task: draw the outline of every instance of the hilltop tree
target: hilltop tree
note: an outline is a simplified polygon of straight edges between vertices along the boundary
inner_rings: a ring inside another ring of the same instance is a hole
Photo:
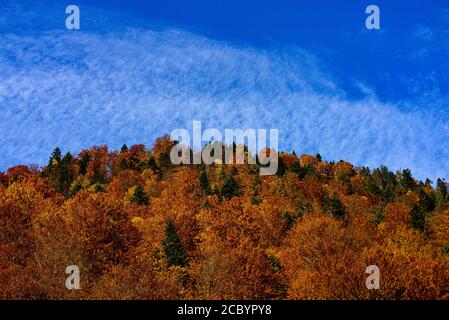
[[[439,178],[438,180],[437,178],[436,195],[436,207],[439,212],[442,209],[444,205],[447,201],[448,195],[448,188],[447,184],[445,180]]]
[[[448,186],[445,180],[443,179],[438,178],[437,181],[437,193],[441,195],[444,200],[448,199],[447,198],[448,192]]]
[[[75,178],[75,173],[73,169],[73,157],[69,151],[61,160],[58,170],[58,189],[62,194],[66,195],[69,190],[70,187]]]
[[[414,190],[416,187],[416,183],[412,176],[410,169],[404,169],[400,175],[399,185],[405,190]]]
[[[61,158],[62,154],[60,148],[55,148],[50,157],[48,166],[47,166],[45,175],[49,180],[54,189],[65,196],[68,192],[70,187],[75,178],[76,174],[73,168],[73,157],[69,151],[65,156]]]
[[[393,172],[389,171],[388,167],[384,166],[380,166],[382,167],[374,169],[372,174],[369,180],[369,191],[373,194],[378,197],[383,201],[388,202],[393,202],[396,197],[395,190],[397,182],[396,178]]]
[[[58,165],[61,161],[62,157],[62,153],[59,147],[56,147],[53,151],[49,159],[48,167],[51,168]]]
[[[88,153],[86,151],[82,156],[80,161],[79,168],[79,173],[82,175],[86,174],[88,166],[89,160],[90,162],[90,157]]]

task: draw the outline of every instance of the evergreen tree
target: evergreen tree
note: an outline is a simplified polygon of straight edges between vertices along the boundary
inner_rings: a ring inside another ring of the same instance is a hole
[[[433,193],[429,195],[421,188],[419,191],[418,195],[420,199],[419,204],[425,212],[429,212],[434,210],[436,205],[436,201],[435,196]]]
[[[284,176],[285,173],[287,169],[283,161],[281,160],[282,161],[278,161],[278,169],[277,167],[276,175],[280,177]],[[282,159],[281,158],[278,153],[278,159]]]
[[[382,200],[388,202],[393,202],[395,199],[395,187],[397,183],[395,176],[393,172],[389,171],[388,167],[384,166],[380,166],[382,167],[374,169],[372,176],[370,178],[369,185],[369,191]]]
[[[335,192],[333,196],[331,199],[332,210],[332,214],[334,217],[339,219],[344,217],[345,213],[343,205],[339,199],[336,193]]]
[[[425,215],[424,211],[420,205],[414,204],[411,211],[410,216],[411,214],[410,222],[412,227],[420,231],[424,231],[425,221]]]
[[[124,153],[128,151],[128,148],[126,144],[123,144],[121,148],[121,153]]]
[[[147,195],[144,190],[141,184],[137,184],[135,187],[134,191],[130,198],[130,201],[136,204],[141,205],[147,205],[149,204],[149,200]]]
[[[121,161],[119,163],[119,168],[122,170],[127,170],[128,168],[128,164],[126,160],[127,159],[121,159]]]
[[[75,174],[73,170],[72,165],[73,157],[69,151],[61,160],[57,170],[57,190],[63,194],[67,194],[72,183],[75,178]]]
[[[165,257],[169,265],[181,266],[185,266],[187,258],[186,253],[182,244],[179,236],[177,232],[172,218],[170,218],[167,223],[166,228],[165,234],[165,238],[162,243],[164,251]]]
[[[100,164],[96,163],[98,164],[94,164],[93,169],[93,174],[91,178],[90,179],[90,183],[93,184],[103,184],[107,181],[105,179],[101,173],[100,168]]]
[[[400,175],[400,180],[399,182],[401,187],[405,190],[414,190],[416,187],[416,183],[412,176],[410,169],[404,169]]]
[[[448,187],[446,181],[443,179],[438,178],[437,181],[437,193],[441,195],[442,199],[443,197],[444,201],[446,201],[448,193]]]
[[[339,219],[344,217],[345,213],[343,204],[341,202],[338,197],[336,193],[335,193],[330,197],[326,195],[323,200],[323,204],[324,212],[328,214],[330,214],[334,217]]]
[[[66,195],[69,190],[70,186],[73,181],[75,177],[75,173],[72,167],[73,157],[69,151],[62,159],[62,154],[60,148],[55,148],[50,157],[49,162],[47,169],[46,176],[54,189],[62,194]]]
[[[322,158],[319,152],[318,154],[317,152],[316,157],[319,162],[322,162]]]
[[[150,155],[150,156],[146,162],[145,165],[145,167],[154,170],[152,171],[157,171],[158,169],[155,159],[153,155]]]
[[[207,195],[211,194],[211,189],[206,171],[204,170],[202,170],[202,171],[199,178],[200,182],[200,186],[204,194]]]
[[[221,195],[227,199],[229,200],[230,199],[233,197],[238,195],[239,193],[239,186],[232,175],[228,175],[221,191]]]
[[[365,177],[369,177],[371,173],[370,168],[368,167],[361,167],[360,170],[360,174]]]
[[[437,179],[436,196],[436,208],[439,212],[441,210],[447,201],[448,193],[448,187],[446,181],[439,178]]]
[[[86,153],[88,152],[84,153],[81,159],[79,167],[79,173],[82,175],[86,174],[89,161],[90,161],[90,157],[88,153]]]
[[[48,167],[51,168],[56,166],[61,162],[62,158],[62,153],[59,147],[56,147],[53,151],[51,155],[49,160]]]

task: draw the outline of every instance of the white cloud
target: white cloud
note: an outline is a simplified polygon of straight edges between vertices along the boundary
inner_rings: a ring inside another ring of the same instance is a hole
[[[261,50],[214,41],[178,30],[127,29],[106,34],[93,31],[48,31],[35,34],[0,34],[0,109],[3,119],[0,123],[0,169],[16,164],[36,162],[44,165],[53,147],[60,146],[65,150],[78,151],[86,147],[105,143],[116,149],[123,144],[142,143],[151,144],[156,137],[180,127],[191,128],[192,120],[202,120],[204,126],[219,128],[279,128],[280,148],[300,152],[320,152],[325,159],[334,160],[344,159],[359,165],[378,166],[385,163],[392,169],[410,167],[418,177],[449,176],[449,124],[442,119],[436,119],[422,112],[405,113],[396,105],[378,102],[373,92],[363,100],[354,101],[347,98],[331,75],[322,70],[320,61],[310,53],[300,49]]]

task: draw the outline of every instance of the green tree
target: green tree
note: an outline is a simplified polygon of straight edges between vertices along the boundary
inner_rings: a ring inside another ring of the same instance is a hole
[[[211,189],[209,181],[208,176],[205,170],[202,170],[202,171],[199,178],[200,184],[200,186],[204,194],[207,195],[211,194]]]
[[[338,219],[340,219],[344,217],[345,216],[345,212],[344,207],[337,195],[335,192],[331,197],[325,196],[323,200],[323,205],[325,213],[330,214],[334,217]]]
[[[221,195],[227,199],[229,200],[230,199],[235,196],[238,196],[239,192],[239,186],[232,175],[228,175],[224,184],[221,191]]]
[[[422,232],[424,231],[425,221],[425,214],[423,208],[417,204],[414,204],[411,210],[410,216],[411,214],[410,222],[412,227]]]
[[[426,193],[422,187],[419,191],[418,195],[420,199],[419,204],[425,212],[429,212],[434,210],[436,206],[436,200],[435,195],[433,192],[430,194]]]
[[[393,172],[389,171],[388,167],[384,166],[380,166],[382,167],[374,169],[369,182],[368,187],[370,192],[384,201],[389,202],[393,202],[395,199],[395,188],[397,183],[396,178]]]
[[[75,173],[73,169],[73,157],[69,151],[63,158],[60,148],[55,148],[50,157],[49,162],[45,175],[48,179],[53,188],[64,195],[68,193],[71,184],[75,178]]]
[[[445,180],[443,179],[438,178],[437,181],[437,192],[441,194],[442,195],[444,199],[446,199],[448,194],[448,186]]]
[[[67,194],[73,181],[74,181],[76,175],[73,169],[73,157],[69,151],[61,160],[58,167],[57,172],[57,187],[58,191],[65,195]]]
[[[143,188],[141,184],[137,184],[135,187],[134,191],[129,200],[134,203],[140,205],[148,205],[149,203],[149,199]]]
[[[79,168],[79,173],[82,175],[86,174],[89,161],[90,161],[90,157],[88,153],[86,153],[88,152],[84,153],[80,161]]]
[[[171,217],[167,222],[165,234],[165,238],[162,242],[165,257],[169,265],[181,266],[185,266],[187,258],[186,253],[176,229],[174,222]]]
[[[56,147],[53,151],[50,157],[48,165],[49,168],[52,168],[56,166],[61,162],[62,158],[62,153],[59,147]]]
[[[448,187],[446,181],[443,179],[438,178],[437,180],[436,195],[436,206],[437,210],[441,210],[446,202],[447,202],[448,192]]]
[[[335,192],[332,198],[331,197],[332,211],[332,215],[336,218],[340,219],[344,217],[345,213],[344,207],[337,195]]]
[[[412,176],[410,169],[404,169],[400,175],[399,183],[401,187],[405,190],[414,190],[416,187],[416,183]]]

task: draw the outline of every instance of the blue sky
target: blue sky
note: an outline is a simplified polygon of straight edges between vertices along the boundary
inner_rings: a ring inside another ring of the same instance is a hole
[[[17,164],[45,163],[55,145],[73,153],[90,146],[105,143],[116,149],[123,144],[144,143],[150,146],[156,137],[180,127],[190,129],[192,120],[202,120],[205,127],[228,128],[279,128],[280,149],[302,153],[321,153],[326,160],[345,159],[357,165],[378,166],[385,163],[393,170],[409,168],[420,178],[449,177],[449,1],[226,1],[71,1],[20,1],[0,0],[0,110],[4,118],[0,125],[0,171]],[[65,6],[76,3],[81,9],[81,31],[65,30]],[[365,30],[365,7],[370,4],[378,5],[381,12],[381,30]]]

